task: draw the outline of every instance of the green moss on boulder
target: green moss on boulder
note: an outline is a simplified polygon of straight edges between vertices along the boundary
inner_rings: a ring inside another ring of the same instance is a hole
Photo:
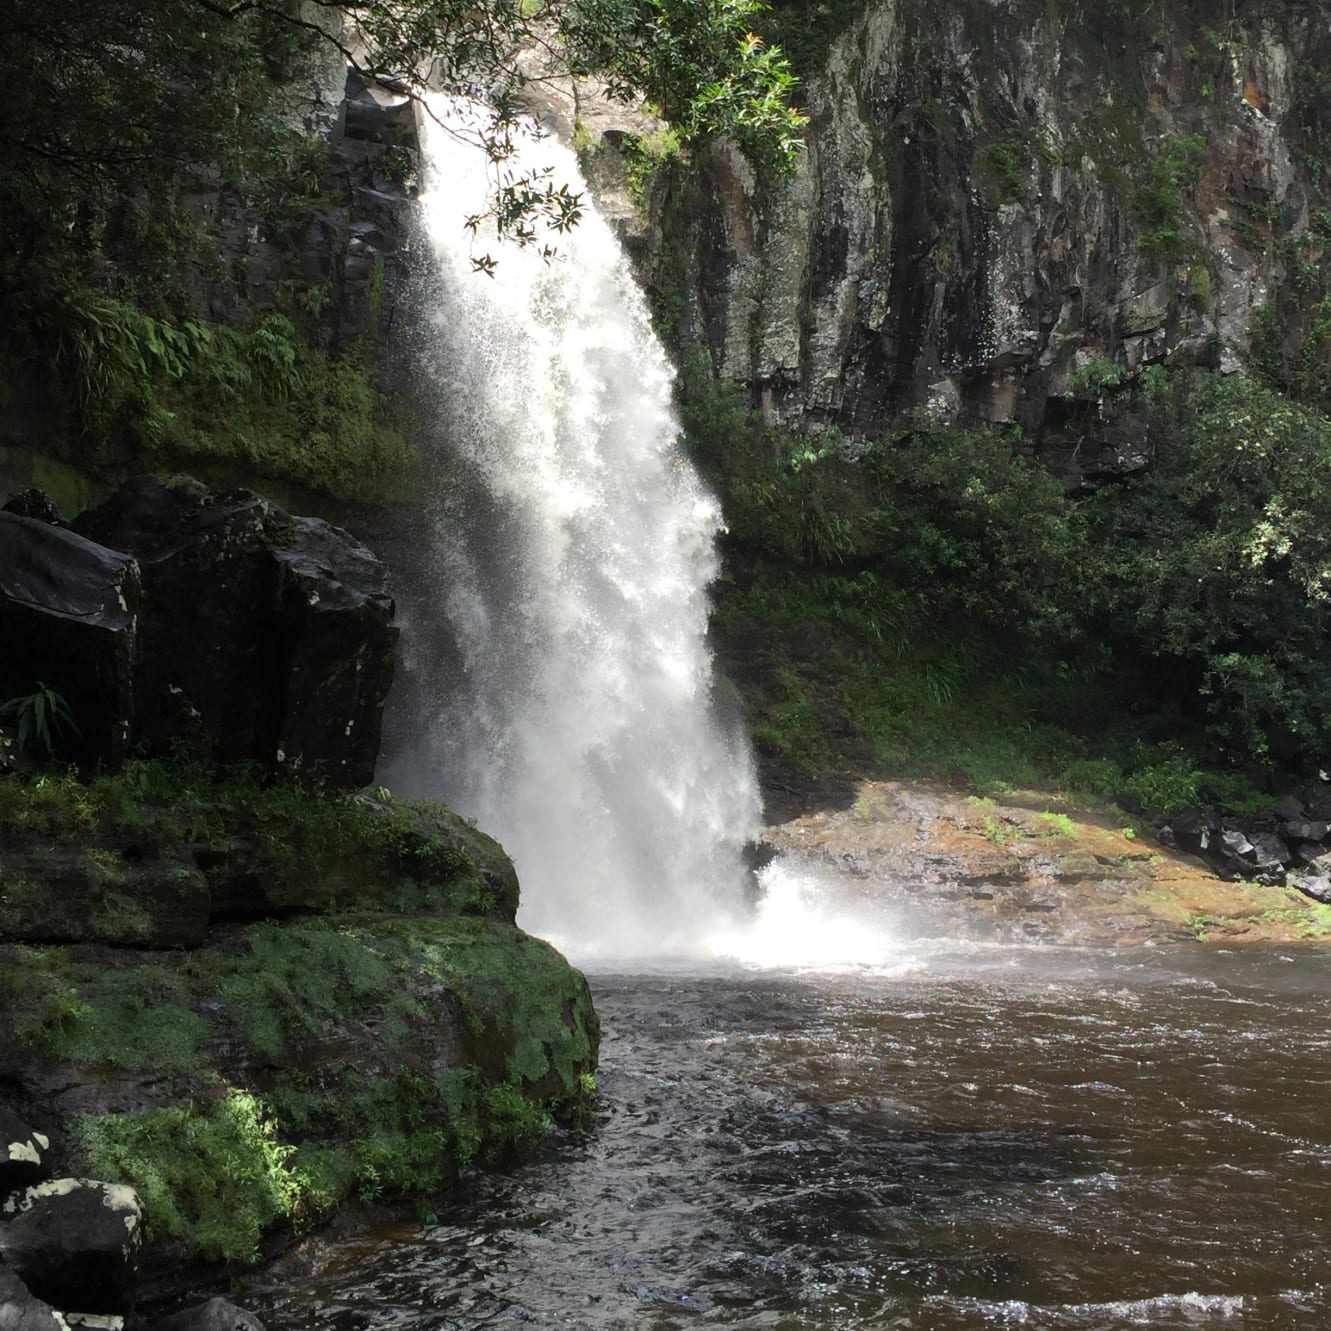
[[[0,1006],[10,1017],[0,1030],[0,1071],[55,1134],[71,1170],[135,1186],[145,1201],[150,1266],[160,1271],[191,1260],[251,1262],[271,1230],[311,1223],[347,1198],[429,1195],[451,1183],[468,1163],[497,1161],[541,1136],[550,1118],[580,1115],[600,1033],[585,979],[552,948],[516,929],[517,877],[498,844],[443,807],[399,801],[386,792],[322,794],[209,778],[188,768],[141,764],[86,784],[69,777],[0,780]],[[51,864],[81,863],[85,875],[42,880],[39,846],[57,838],[62,848]],[[162,887],[178,869],[187,910],[162,908]],[[182,913],[193,920],[187,948],[170,951],[144,943],[179,942]],[[115,902],[88,866],[113,867]]]

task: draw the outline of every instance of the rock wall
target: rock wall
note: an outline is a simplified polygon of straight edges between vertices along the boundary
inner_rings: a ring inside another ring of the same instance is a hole
[[[662,320],[686,354],[704,352],[717,374],[748,385],[770,419],[873,437],[912,412],[945,423],[1017,422],[1029,430],[1056,425],[1110,373],[1127,375],[1148,364],[1202,362],[1235,369],[1248,353],[1252,322],[1296,263],[1319,263],[1326,243],[1326,173],[1318,138],[1331,143],[1323,71],[1331,54],[1331,18],[1320,4],[1208,0],[1158,4],[1015,0],[871,0],[832,43],[826,65],[802,90],[811,119],[804,167],[790,180],[764,185],[733,150],[721,145],[692,167],[659,174],[651,195],[651,223],[637,241],[638,259]]]
[[[132,750],[164,756],[185,743],[222,762],[249,762],[269,772],[301,773],[343,788],[366,785],[373,777],[398,634],[384,565],[345,532],[319,519],[295,517],[249,490],[215,493],[190,478],[137,477],[67,527],[36,492],[25,492],[0,511],[0,630],[7,647],[0,659],[0,698],[15,700],[19,748],[40,756],[118,767]],[[60,697],[59,711],[44,717],[33,709],[55,707],[40,694],[46,688]]]

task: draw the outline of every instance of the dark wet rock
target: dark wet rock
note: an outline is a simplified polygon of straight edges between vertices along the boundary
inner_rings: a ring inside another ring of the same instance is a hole
[[[1319,820],[1295,819],[1282,821],[1282,831],[1285,837],[1295,841],[1310,842],[1322,842],[1331,832],[1331,823]]]
[[[46,844],[10,845],[0,852],[0,868],[10,884],[0,900],[0,939],[33,942],[101,942],[166,947],[199,945],[206,935],[211,906],[208,884],[184,846],[170,846],[165,853],[155,842],[125,837],[110,842],[82,837],[72,831],[69,840],[54,848]]]
[[[1302,866],[1310,865],[1322,855],[1325,849],[1320,842],[1301,842],[1296,844],[1291,848],[1295,864]]]
[[[0,1196],[33,1185],[46,1176],[44,1161],[50,1147],[49,1137],[32,1128],[4,1105],[0,1103]]]
[[[1208,850],[1221,829],[1221,819],[1212,809],[1192,808],[1181,812],[1171,820],[1170,828],[1174,844],[1180,849],[1190,853],[1198,854]]]
[[[1237,857],[1249,856],[1254,854],[1255,848],[1247,836],[1240,828],[1226,827],[1221,830],[1218,844],[1221,851],[1228,856]]]
[[[152,1331],[265,1331],[262,1322],[251,1313],[222,1297],[215,1297],[202,1304],[182,1310],[159,1320],[153,1326]]]
[[[1256,868],[1263,870],[1282,868],[1293,862],[1293,856],[1285,840],[1280,836],[1272,832],[1258,831],[1249,834],[1252,850],[1249,857]]]
[[[1280,797],[1273,806],[1273,810],[1276,817],[1285,822],[1294,822],[1308,818],[1308,812],[1301,800],[1293,795],[1287,794]]]
[[[123,1314],[133,1311],[136,1263],[142,1239],[142,1209],[134,1189],[85,1179],[59,1179],[27,1189],[4,1203],[5,1224],[0,1229],[0,1254],[31,1292],[59,1307],[94,1313]]]
[[[359,71],[349,69],[345,89],[344,116],[344,133],[347,138],[389,145],[406,145],[414,143],[416,135],[415,105],[409,98],[389,87],[371,90]]]
[[[1225,878],[1250,878],[1279,883],[1284,869],[1295,863],[1306,864],[1323,849],[1316,843],[1329,825],[1309,820],[1281,822],[1279,832],[1272,830],[1272,819],[1241,821],[1223,817],[1213,809],[1195,808],[1175,816],[1159,832],[1161,844],[1200,856]],[[1284,803],[1287,811],[1303,807],[1290,798]]]
[[[141,477],[129,482],[106,503],[78,518],[78,530],[137,557],[143,569],[143,599],[135,680],[135,737],[151,751],[166,752],[183,735],[205,736],[217,758],[310,772],[337,786],[360,786],[371,780],[379,746],[382,708],[392,676],[396,631],[385,569],[373,555],[346,533],[318,519],[295,517],[249,490],[215,494],[194,480]]]
[[[66,1323],[50,1305],[37,1298],[18,1277],[16,1273],[0,1264],[0,1331],[67,1331]]]
[[[133,714],[133,680],[136,646],[135,629],[140,600],[139,569],[133,557],[37,519],[0,511],[0,691],[0,700],[32,694],[40,683],[60,694],[77,726],[51,735],[60,755],[81,761],[119,763],[128,752]]]
[[[1288,876],[1287,883],[1305,895],[1323,903],[1331,903],[1331,878],[1318,875],[1295,873]]]
[[[2,511],[29,518],[57,527],[67,527],[68,524],[49,495],[38,487],[32,487],[17,494],[4,504]]]

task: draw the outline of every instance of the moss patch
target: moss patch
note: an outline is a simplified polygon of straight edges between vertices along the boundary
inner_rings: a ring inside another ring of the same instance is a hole
[[[374,382],[374,349],[359,342],[331,352],[284,314],[271,310],[244,331],[202,320],[159,318],[132,303],[88,288],[74,286],[48,299],[30,331],[29,358],[46,366],[59,380],[65,451],[73,462],[119,473],[208,462],[227,465],[261,477],[296,483],[341,498],[371,502],[408,496],[419,455],[402,434],[404,422]]]
[[[235,1090],[220,1099],[190,1107],[80,1119],[75,1128],[79,1149],[93,1177],[133,1184],[143,1201],[150,1231],[155,1237],[180,1241],[192,1254],[205,1259],[244,1263],[256,1259],[261,1236],[274,1222],[297,1214],[309,1191],[300,1175],[290,1165],[294,1149],[278,1140],[275,1126],[255,1096]]]
[[[574,1121],[582,1111],[600,1034],[585,981],[556,951],[512,926],[518,890],[511,863],[492,840],[441,806],[400,801],[382,789],[353,795],[259,785],[240,773],[219,779],[188,763],[133,763],[118,775],[82,782],[69,774],[0,781],[0,928],[20,940],[0,947],[0,1065],[17,1080],[63,1085],[71,1095],[73,1169],[135,1185],[145,1198],[150,1237],[184,1256],[239,1263],[253,1260],[265,1230],[318,1217],[348,1196],[429,1196],[473,1162],[499,1161],[541,1138],[551,1114]],[[188,950],[171,952],[127,946],[179,908],[200,936]],[[22,921],[63,917],[53,946],[34,946]]]
[[[76,1168],[139,1187],[147,1205],[150,1235],[179,1242],[193,1256],[239,1262],[253,1259],[259,1235],[271,1224],[317,1216],[347,1196],[425,1196],[439,1191],[472,1161],[498,1162],[541,1138],[550,1115],[576,1120],[582,1109],[600,1031],[585,982],[552,948],[503,922],[461,918],[360,917],[248,926],[168,967],[152,954],[85,948],[0,948],[0,996],[11,1019],[6,1065],[66,1063],[72,1080],[97,1083],[108,1113],[78,1118]]]
[[[120,773],[84,782],[70,774],[0,779],[0,925],[0,937],[22,938],[33,925],[34,903],[49,924],[67,910],[66,928],[34,936],[123,942],[198,941],[187,936],[156,937],[153,920],[178,930],[205,925],[209,909],[232,916],[303,911],[331,913],[376,907],[396,911],[513,916],[518,888],[511,865],[496,842],[441,805],[398,800],[385,791],[356,794],[302,790],[233,776],[218,779],[193,764],[135,762]],[[42,888],[36,876],[54,870],[48,848],[60,846],[62,884],[72,885],[55,892]]]

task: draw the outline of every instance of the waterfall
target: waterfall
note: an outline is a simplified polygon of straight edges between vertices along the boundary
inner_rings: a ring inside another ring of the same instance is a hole
[[[628,956],[691,950],[741,898],[741,847],[758,828],[758,801],[749,753],[738,724],[725,725],[717,707],[706,630],[721,511],[680,449],[670,367],[616,238],[589,202],[554,260],[467,232],[465,217],[484,211],[490,185],[484,153],[445,129],[464,123],[468,111],[441,100],[433,107],[444,126],[423,118],[424,222],[436,269],[420,362],[435,387],[441,474],[418,557],[425,593],[407,615],[403,698],[413,730],[388,764],[384,778],[407,793],[441,797],[499,839],[515,860],[523,887],[522,925],[582,956]],[[553,166],[557,181],[585,191],[574,155],[551,138],[524,141],[514,169]],[[472,251],[491,252],[498,261],[493,277],[472,271]]]

